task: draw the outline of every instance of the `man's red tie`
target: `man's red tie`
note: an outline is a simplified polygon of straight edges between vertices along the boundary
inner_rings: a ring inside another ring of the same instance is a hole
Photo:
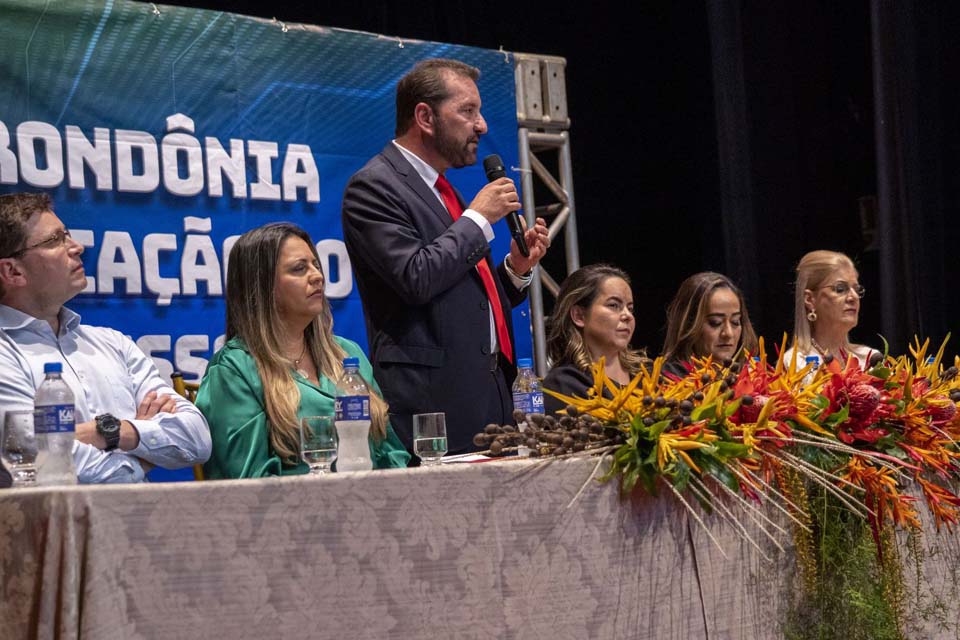
[[[509,332],[500,299],[489,264],[484,257],[477,263],[476,267],[480,276],[493,312],[500,350],[507,360],[512,363],[512,349]],[[449,213],[455,222],[461,217],[463,210],[450,183],[444,176],[440,175],[437,179],[436,186]]]

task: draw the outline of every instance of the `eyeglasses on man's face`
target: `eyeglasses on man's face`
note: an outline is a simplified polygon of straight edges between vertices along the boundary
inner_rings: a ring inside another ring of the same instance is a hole
[[[829,289],[839,296],[844,297],[851,291],[855,293],[861,300],[865,294],[865,288],[858,284],[852,285],[844,281],[839,281],[831,285],[827,285],[822,288]]]
[[[31,250],[41,248],[58,248],[66,244],[67,240],[71,238],[69,230],[63,228],[44,240],[25,247],[5,257],[8,258],[16,258]]]

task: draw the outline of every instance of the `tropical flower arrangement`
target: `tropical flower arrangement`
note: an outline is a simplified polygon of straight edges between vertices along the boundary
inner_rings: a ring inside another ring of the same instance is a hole
[[[768,556],[730,505],[739,504],[758,532],[782,551],[776,532],[784,533],[782,518],[792,521],[794,550],[802,588],[785,618],[784,637],[799,639],[833,637],[843,628],[850,638],[904,638],[906,628],[919,618],[942,617],[943,603],[934,602],[921,611],[919,584],[910,595],[896,530],[908,538],[907,552],[919,569],[922,562],[920,501],[925,501],[937,531],[960,525],[960,499],[955,488],[960,477],[960,374],[960,357],[944,362],[945,342],[932,354],[929,341],[913,343],[907,356],[876,355],[864,369],[853,356],[845,362],[827,356],[821,366],[778,358],[770,366],[762,338],[757,352],[734,364],[696,358],[682,378],[662,374],[663,360],[658,358],[621,389],[605,375],[603,360],[594,367],[594,385],[582,399],[545,390],[567,404],[568,419],[589,427],[590,438],[581,454],[600,453],[612,461],[602,480],[618,479],[624,494],[639,490],[654,494],[666,486],[723,553],[692,501],[725,520],[764,557]],[[778,352],[784,354],[788,340],[784,337]],[[546,448],[541,453],[565,451]]]
[[[822,488],[878,529],[887,521],[899,527],[920,527],[914,496],[919,493],[927,504],[937,526],[950,529],[960,521],[960,500],[950,484],[960,478],[960,416],[956,410],[960,395],[959,358],[945,368],[943,358],[946,342],[928,358],[929,341],[912,345],[909,356],[878,355],[864,371],[854,357],[844,362],[828,357],[819,367],[794,360],[770,366],[762,339],[757,354],[741,363],[718,364],[710,358],[693,360],[688,374],[680,378],[662,375],[663,360],[658,358],[621,389],[605,376],[603,360],[594,367],[594,385],[583,399],[546,391],[567,404],[569,413],[587,415],[620,432],[622,444],[611,448],[612,463],[605,478],[619,478],[627,494],[639,486],[652,494],[663,484],[696,516],[685,495],[721,512],[727,508],[716,496],[733,496],[759,519],[765,519],[759,504],[768,499],[803,527],[802,505],[796,504],[796,477]]]

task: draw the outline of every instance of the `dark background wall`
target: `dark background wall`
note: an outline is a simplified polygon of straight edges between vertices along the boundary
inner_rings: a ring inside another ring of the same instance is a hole
[[[960,327],[960,306],[951,286],[960,272],[955,249],[960,208],[960,105],[956,32],[960,24],[960,4],[945,0],[770,2],[720,0],[610,4],[486,2],[275,2],[186,0],[177,4],[398,36],[565,57],[581,262],[612,261],[633,276],[637,310],[636,344],[657,352],[662,342],[665,307],[680,282],[696,270],[723,271],[742,284],[757,331],[775,341],[792,326],[792,269],[804,252],[821,247],[842,251],[856,259],[867,293],[855,339],[879,346],[882,331],[900,351],[915,332],[940,340],[949,329]],[[563,275],[558,250],[546,263],[555,276]]]

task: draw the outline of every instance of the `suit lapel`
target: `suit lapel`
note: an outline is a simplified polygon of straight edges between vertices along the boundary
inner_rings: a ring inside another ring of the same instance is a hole
[[[382,153],[409,187],[414,191],[437,218],[444,228],[450,226],[452,219],[449,213],[432,190],[391,141],[385,147]]]
[[[392,142],[388,142],[381,154],[385,157],[405,183],[413,190],[436,216],[444,229],[452,225],[452,217],[432,190]],[[491,252],[488,247],[484,258],[491,270],[498,294],[504,310],[510,309],[510,304],[500,279],[496,264],[492,260]],[[466,210],[466,204],[458,190],[454,189],[462,208]],[[473,269],[473,277],[479,287],[483,288],[479,274]]]

